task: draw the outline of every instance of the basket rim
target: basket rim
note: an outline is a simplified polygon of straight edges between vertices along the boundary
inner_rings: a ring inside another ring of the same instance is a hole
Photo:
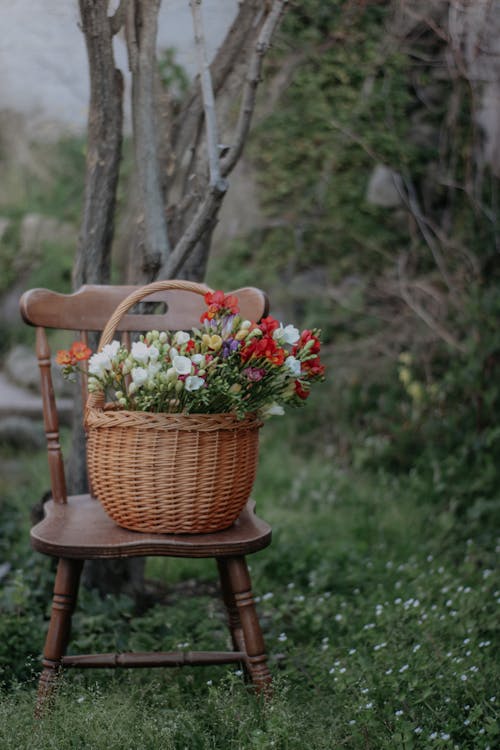
[[[148,429],[195,431],[249,429],[260,428],[263,424],[262,419],[254,412],[248,413],[240,420],[234,412],[220,413],[160,413],[122,409],[113,402],[104,404],[104,408],[99,407],[87,406],[86,411],[86,424],[88,428],[94,429],[100,427],[110,428],[115,427],[130,428],[134,427]]]

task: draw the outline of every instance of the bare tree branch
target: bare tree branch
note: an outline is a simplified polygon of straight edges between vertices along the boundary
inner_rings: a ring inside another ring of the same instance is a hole
[[[251,58],[244,88],[238,121],[232,146],[221,164],[222,176],[227,176],[233,169],[241,155],[248,133],[255,105],[256,91],[261,78],[262,62],[271,42],[272,37],[278,25],[285,10],[288,0],[274,0],[271,6],[270,11],[262,27]]]
[[[150,0],[146,3],[139,0],[129,0],[126,24],[127,45],[132,76],[132,115],[134,132],[135,162],[141,198],[141,222],[144,228],[144,241],[142,265],[146,279],[154,279],[158,271],[165,262],[170,250],[159,169],[155,98],[157,19],[161,0]]]
[[[119,6],[114,13],[109,19],[111,34],[116,35],[120,30],[125,23],[126,11],[128,0],[120,0]]]
[[[438,321],[413,298],[409,290],[408,281],[405,268],[406,264],[406,255],[400,255],[398,262],[399,288],[401,297],[412,311],[440,338],[457,350],[464,352],[465,348],[457,338]]]
[[[188,257],[204,234],[212,228],[216,222],[219,209],[225,194],[225,189],[221,191],[216,185],[210,186],[197,210],[195,215],[163,267],[160,269],[159,278],[175,278]]]
[[[80,0],[79,4],[83,31],[87,48],[90,78],[90,94],[85,186],[83,213],[73,273],[73,283],[75,288],[85,283],[108,283],[110,276],[110,255],[114,229],[114,218],[122,139],[122,107],[123,85],[121,72],[115,68],[111,31],[107,14],[108,3],[97,0]]]
[[[219,190],[227,191],[227,183],[222,181],[220,169],[219,150],[219,143],[215,103],[210,69],[207,57],[201,8],[201,0],[190,0],[190,6],[192,11],[195,41],[201,85],[202,96],[205,119],[206,137],[210,179],[210,186],[218,186]]]

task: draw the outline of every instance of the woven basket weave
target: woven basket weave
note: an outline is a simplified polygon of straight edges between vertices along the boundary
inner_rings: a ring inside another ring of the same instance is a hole
[[[120,526],[137,531],[159,533],[204,533],[225,529],[234,522],[247,502],[255,477],[258,453],[258,430],[262,423],[253,414],[240,421],[232,414],[159,414],[136,411],[127,411],[105,404],[103,393],[91,393],[87,402],[85,419],[88,436],[87,449],[88,472],[93,493],[98,498],[107,514]],[[116,326],[129,307],[154,292],[170,289],[184,289],[204,295],[208,288],[193,283],[180,281],[162,281],[147,285],[129,295],[115,310],[102,334],[99,349],[111,342]]]

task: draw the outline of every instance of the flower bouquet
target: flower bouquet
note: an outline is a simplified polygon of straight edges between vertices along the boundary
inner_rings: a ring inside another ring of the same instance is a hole
[[[240,317],[237,298],[219,291],[204,293],[206,306],[198,327],[187,331],[148,331],[129,347],[111,339],[115,330],[105,329],[99,351],[93,354],[83,342],[75,342],[69,350],[58,351],[56,360],[68,378],[88,360],[88,400],[86,414],[88,437],[88,468],[92,489],[108,513],[120,525],[140,531],[165,532],[208,532],[231,526],[248,499],[256,471],[258,430],[264,417],[282,413],[285,406],[300,406],[309,395],[311,384],[324,378],[324,367],[319,359],[320,343],[318,330],[299,331],[292,325],[284,326],[269,315],[258,323]],[[158,282],[142,289],[141,298],[155,290],[182,287],[200,293],[200,286],[183,282]],[[120,314],[138,299],[132,295],[119,306]]]

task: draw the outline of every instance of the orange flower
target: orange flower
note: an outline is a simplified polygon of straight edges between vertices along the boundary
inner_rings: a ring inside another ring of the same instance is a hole
[[[209,309],[203,313],[199,321],[212,320],[220,311],[226,311],[231,314],[235,314],[239,313],[238,300],[235,295],[225,295],[223,291],[218,290],[214,292],[207,292],[204,296],[205,302]]]
[[[91,349],[83,342],[79,341],[74,341],[71,347],[70,352],[76,361],[84,361],[89,359],[92,353]]]
[[[74,341],[69,350],[59,350],[56,355],[56,364],[66,367],[70,366],[72,367],[76,366],[79,362],[88,360],[92,353],[91,349],[83,342],[79,341]]]
[[[56,355],[56,364],[63,366],[68,366],[73,364],[73,359],[70,351],[66,350],[59,350]]]

